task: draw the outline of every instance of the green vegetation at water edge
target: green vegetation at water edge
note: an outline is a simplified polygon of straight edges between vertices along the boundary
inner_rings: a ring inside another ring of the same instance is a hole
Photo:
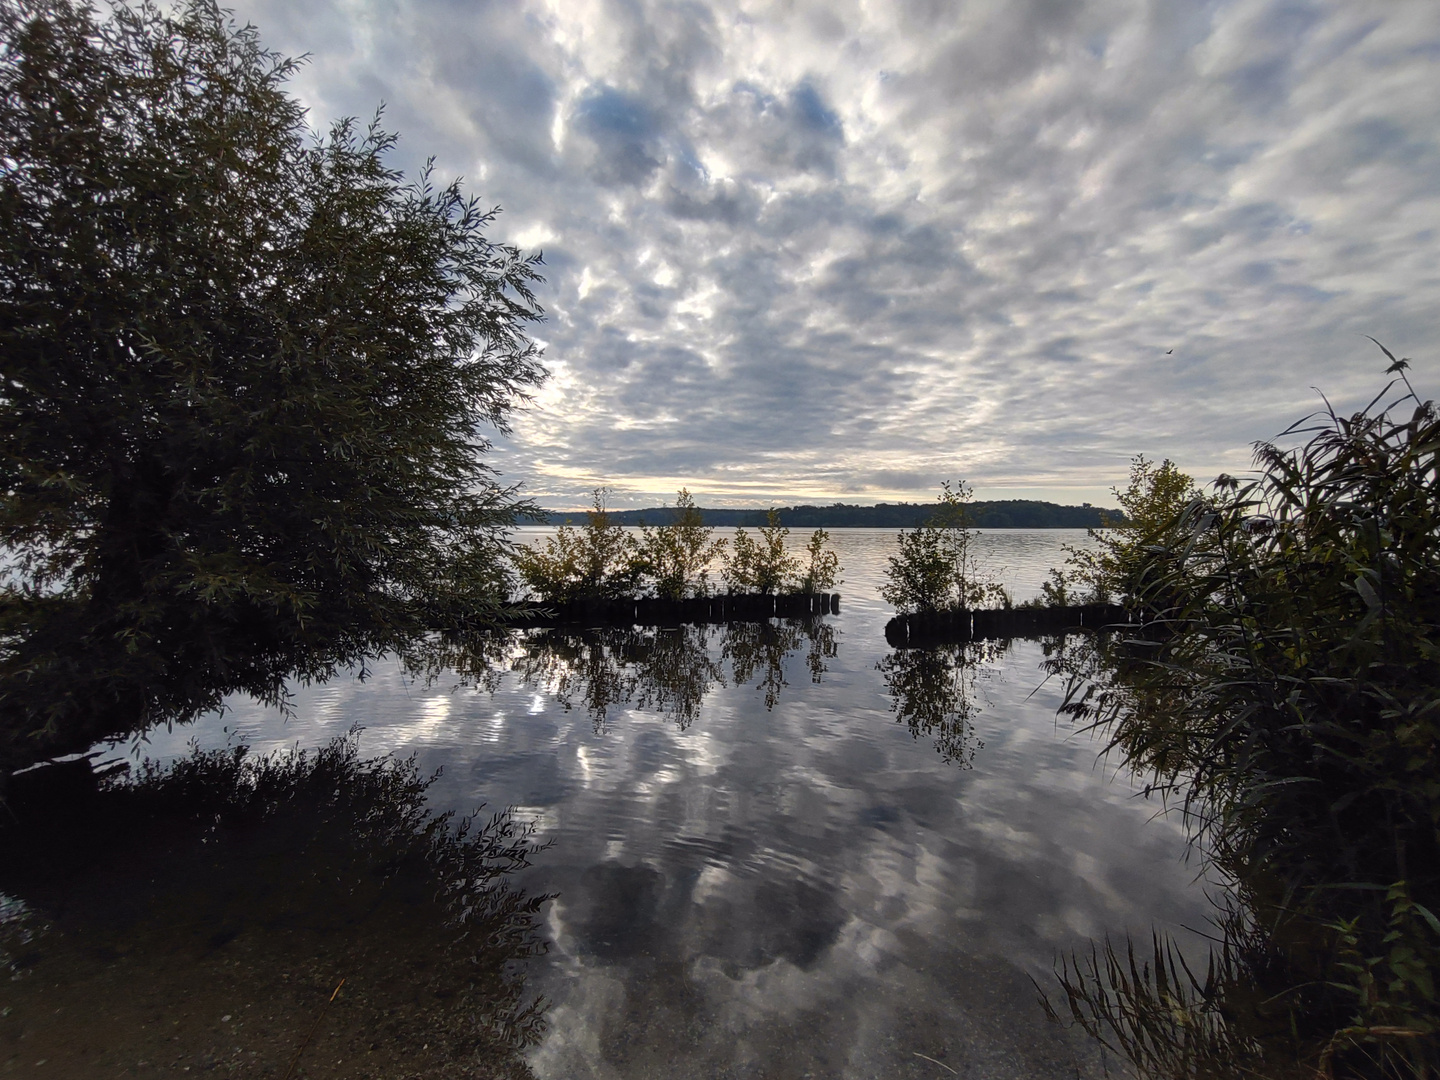
[[[924,522],[911,531],[899,533],[897,554],[887,559],[886,582],[880,588],[881,597],[902,613],[928,613],[1010,605],[1010,598],[1001,585],[990,578],[979,564],[970,514],[970,487],[963,482],[953,485],[946,482]]]
[[[1217,877],[1232,883],[1219,922],[1222,938],[1207,969],[1186,969],[1173,945],[1160,939],[1140,952],[1109,946],[1062,966],[1063,1011],[1152,1077],[1433,1077],[1440,1068],[1440,506],[1440,415],[1409,387],[1406,361],[1391,359],[1394,382],[1354,416],[1322,412],[1280,436],[1304,440],[1294,448],[1258,443],[1255,477],[1223,478],[1117,550],[1116,570],[1139,622],[1125,638],[1083,638],[1059,647],[1051,668],[1069,681],[1065,711],[1088,722],[1184,816]]]
[[[680,489],[671,521],[641,528],[639,536],[622,528],[605,506],[606,489],[597,489],[581,528],[561,525],[554,536],[513,552],[517,574],[536,600],[555,605],[643,596],[672,601],[707,595],[712,591],[711,572],[717,570],[731,593],[763,595],[824,592],[838,584],[840,567],[837,554],[828,547],[828,533],[816,529],[802,554],[792,554],[787,544],[788,530],[773,510],[754,538],[743,528],[733,537],[733,546],[713,537],[714,527],[705,524],[688,490]]]
[[[1168,458],[1157,464],[1141,454],[1131,460],[1129,481],[1126,490],[1111,489],[1124,512],[1106,522],[1106,528],[1088,530],[1092,546],[1082,549],[1071,546],[1066,567],[1053,570],[1043,588],[1043,601],[1050,604],[1105,603],[1133,599],[1143,585],[1134,575],[1143,562],[1144,547],[1178,515],[1202,496],[1192,478],[1178,469]]]
[[[413,649],[433,631],[492,623],[511,589],[505,530],[521,508],[486,464],[485,430],[504,430],[512,407],[544,376],[527,330],[542,314],[532,294],[538,260],[485,238],[496,213],[425,173],[409,181],[386,164],[394,136],[344,120],[318,138],[284,85],[297,64],[263,50],[253,28],[238,28],[211,3],[95,9],[63,0],[0,0],[0,401],[0,543],[7,557],[0,612],[0,783],[13,768],[212,710],[231,692],[279,703],[288,679],[319,680],[383,652]]]

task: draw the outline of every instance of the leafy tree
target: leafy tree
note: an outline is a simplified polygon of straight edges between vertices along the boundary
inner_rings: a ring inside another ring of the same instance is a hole
[[[613,521],[605,506],[606,488],[596,488],[593,494],[592,510],[586,512],[586,523],[580,530],[560,525],[556,536],[537,547],[516,547],[515,562],[520,577],[535,594],[547,601],[564,604],[584,599],[607,599],[634,595],[638,590],[642,566],[639,560],[639,546],[634,537]]]
[[[237,29],[209,0],[189,0],[173,10],[117,5],[105,21],[72,0],[0,0],[0,538],[8,570],[0,600],[0,766],[11,767],[194,715],[238,691],[276,702],[287,678],[322,679],[363,658],[411,644],[433,627],[486,621],[505,596],[504,527],[517,507],[483,461],[485,426],[504,431],[508,410],[544,374],[525,328],[542,314],[531,293],[538,261],[485,238],[495,213],[425,174],[410,183],[384,163],[395,137],[345,120],[316,138],[283,85],[296,63],[263,50],[253,28]]]
[[[886,582],[880,589],[882,598],[900,611],[938,611],[953,605],[952,568],[942,547],[943,535],[940,529],[932,525],[923,525],[913,531],[898,533],[898,555],[889,557]]]
[[[945,481],[935,509],[927,522],[909,533],[902,531],[898,536],[899,553],[888,560],[887,581],[881,588],[881,597],[900,611],[936,611],[957,608],[973,609],[1006,600],[1002,586],[986,579],[979,566],[967,506],[972,491],[963,481],[954,487]]]
[[[1070,673],[1066,710],[1109,728],[1113,747],[1180,801],[1221,872],[1237,884],[1245,915],[1227,930],[1227,949],[1197,1005],[1270,1060],[1299,1061],[1305,1076],[1434,1076],[1440,1065],[1440,830],[1440,412],[1409,387],[1406,361],[1389,357],[1406,393],[1383,407],[1393,382],[1362,411],[1347,417],[1328,410],[1302,421],[1281,437],[1304,436],[1296,448],[1257,444],[1255,477],[1218,479],[1211,495],[1186,504],[1125,553],[1118,575],[1134,589],[1144,626],[1121,641],[1091,642],[1057,669]],[[1121,995],[1139,1003],[1130,1013],[1149,1046],[1184,1045],[1196,1027],[1149,974]],[[1096,962],[1066,988],[1079,1022],[1113,1026],[1116,968]],[[1221,1061],[1214,1075],[1239,1075],[1245,1062]],[[1263,949],[1244,941],[1258,927]]]
[[[758,528],[759,540],[753,539],[744,528],[737,529],[733,541],[733,554],[725,570],[725,576],[734,592],[770,594],[785,591],[799,571],[799,560],[786,551],[786,539],[790,530],[781,526],[778,512],[771,508],[767,515],[768,524]]]
[[[1096,547],[1086,550],[1071,548],[1066,570],[1053,574],[1044,587],[1047,599],[1060,596],[1072,603],[1082,599],[1108,603],[1117,598],[1133,598],[1137,585],[1129,571],[1138,565],[1145,546],[1201,493],[1192,478],[1166,459],[1158,464],[1139,454],[1131,460],[1129,484],[1124,492],[1111,488],[1124,513],[1120,518],[1101,511],[1104,528],[1087,530]]]
[[[640,564],[652,582],[656,596],[663,599],[680,599],[694,595],[705,595],[708,589],[708,569],[711,563],[723,555],[725,540],[710,541],[714,529],[704,525],[701,513],[687,489],[682,488],[677,496],[675,521],[655,528],[643,527],[640,545]]]
[[[826,530],[816,529],[806,547],[806,568],[801,577],[799,590],[803,593],[829,592],[838,584],[841,567],[837,553],[828,547],[830,537]]]

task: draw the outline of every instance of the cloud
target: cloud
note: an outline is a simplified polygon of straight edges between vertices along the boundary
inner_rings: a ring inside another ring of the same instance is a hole
[[[986,491],[1065,490],[1100,500],[1134,452],[1171,456],[1203,478],[1247,466],[1251,441],[1273,435],[1314,405],[1313,385],[1348,407],[1369,397],[1381,371],[1365,333],[1415,357],[1422,384],[1436,384],[1425,346],[1437,339],[1440,121],[1440,9],[1419,2],[1376,7],[1292,0],[1157,6],[1124,0],[888,4],[535,0],[510,4],[315,2],[301,15],[276,0],[251,0],[238,6],[273,48],[313,58],[294,83],[317,121],[387,105],[387,123],[403,135],[396,163],[412,170],[426,157],[505,210],[496,237],[542,237],[548,266],[544,336],[555,377],[501,447],[505,470],[545,503],[573,504],[599,482],[616,487],[616,505],[652,504],[684,482],[707,503],[915,494],[876,477],[964,477]]]
[[[654,142],[660,133],[659,125],[642,102],[609,87],[601,86],[588,89],[574,113],[575,126],[593,141],[600,154],[590,171],[596,182],[607,185],[624,184],[643,185],[662,164],[655,155],[664,153]]]

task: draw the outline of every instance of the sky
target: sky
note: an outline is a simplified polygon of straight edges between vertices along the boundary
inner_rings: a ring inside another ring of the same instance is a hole
[[[1383,387],[1386,362],[1366,334],[1413,360],[1417,389],[1440,397],[1440,4],[1429,1],[872,0],[677,2],[644,0],[237,0],[235,18],[256,24],[267,47],[310,59],[290,84],[317,128],[385,106],[384,125],[401,136],[393,163],[411,172],[433,156],[437,173],[502,209],[490,238],[544,254],[542,341],[551,378],[495,445],[494,464],[543,506],[578,507],[603,484],[614,507],[655,506],[686,485],[703,506],[930,500],[943,479],[968,481],[978,497],[1106,503],[1134,454],[1171,458],[1201,481],[1249,468],[1252,442],[1273,437],[1328,399],[1342,410],[1356,409]]]

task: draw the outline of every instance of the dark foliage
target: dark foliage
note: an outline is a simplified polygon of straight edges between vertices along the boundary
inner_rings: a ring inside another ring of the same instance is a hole
[[[1440,584],[1440,416],[1411,392],[1381,407],[1393,384],[1366,409],[1348,418],[1328,411],[1285,433],[1305,437],[1297,449],[1257,446],[1258,477],[1246,483],[1222,476],[1210,498],[1196,500],[1137,547],[1128,570],[1145,619],[1128,641],[1087,641],[1056,665],[1071,675],[1068,712],[1111,728],[1112,745],[1180,803],[1209,859],[1235,882],[1240,938],[1262,930],[1265,947],[1232,947],[1219,979],[1199,999],[1253,1048],[1249,1068],[1277,1076],[1297,1062],[1324,1075],[1428,1077],[1440,1066],[1440,1000],[1435,981],[1440,952]],[[1103,998],[1104,964],[1097,964],[1078,1000]],[[1157,1075],[1218,1075],[1224,1060],[1206,1068]],[[1146,993],[1159,995],[1159,955]],[[1402,380],[1408,363],[1391,359]]]
[[[353,1042],[347,1055],[382,1042],[386,1053],[371,1057],[373,1075],[413,1075],[415,1061],[443,1062],[445,1076],[527,1077],[521,1054],[543,1031],[543,1004],[524,993],[524,962],[544,951],[537,913],[548,897],[519,891],[508,880],[536,852],[525,828],[504,814],[478,822],[434,814],[424,803],[432,778],[421,777],[413,760],[359,758],[357,731],[318,750],[257,757],[244,748],[195,752],[165,767],[147,761],[133,778],[115,772],[82,801],[32,799],[0,829],[0,891],[23,902],[29,915],[0,928],[0,950],[33,955],[24,977],[88,985],[102,995],[115,993],[107,966],[118,966],[127,992],[157,999],[178,1013],[176,994],[210,994],[217,964],[222,1002],[251,1001],[264,1011],[274,996],[296,1000],[301,1011],[275,1022],[292,1030],[276,1045],[259,1024],[247,1026],[258,1053],[292,1056],[315,1008],[343,975],[347,998],[329,1014]],[[105,1024],[119,1004],[101,997],[68,1023]],[[28,1009],[36,992],[14,979],[14,1007]],[[136,1032],[114,1034],[116,1040],[146,1037]]]
[[[237,690],[276,701],[288,676],[322,680],[341,666],[412,643],[432,627],[485,621],[505,596],[501,526],[513,520],[515,505],[482,462],[484,425],[503,429],[510,405],[543,375],[524,327],[541,315],[529,290],[537,261],[484,238],[493,216],[452,186],[407,182],[384,164],[394,136],[344,120],[316,140],[283,85],[295,64],[263,50],[253,29],[237,29],[207,0],[184,3],[173,13],[117,5],[106,22],[68,0],[0,0],[0,537],[10,569],[0,602],[0,770],[190,716]]]
[[[969,504],[971,526],[981,528],[1101,528],[1125,519],[1119,512],[1088,506],[1068,506],[1033,500],[976,501]],[[927,522],[934,513],[934,504],[884,503],[868,506],[835,503],[829,506],[804,505],[782,508],[778,512],[786,526],[796,528],[914,528]],[[706,525],[722,527],[754,527],[767,525],[770,510],[707,508],[700,510]],[[633,525],[667,523],[676,516],[672,508],[651,509],[609,512],[616,524]],[[573,525],[584,523],[584,512],[547,511],[543,515],[547,523]]]

